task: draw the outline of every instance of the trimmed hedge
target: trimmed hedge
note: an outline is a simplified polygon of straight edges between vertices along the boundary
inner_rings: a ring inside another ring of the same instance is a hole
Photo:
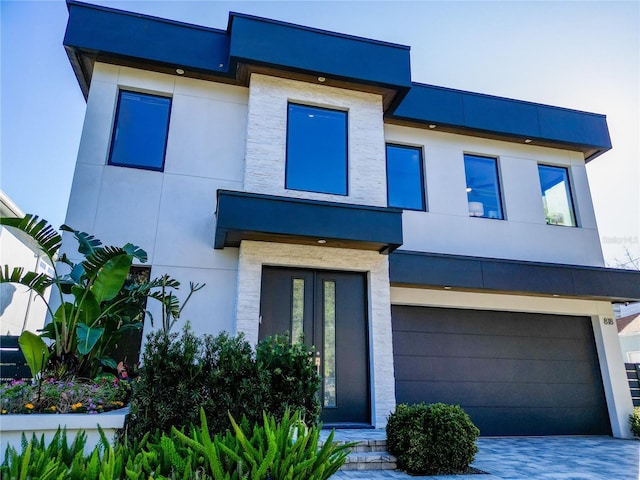
[[[462,473],[469,467],[477,452],[476,440],[480,432],[470,418],[460,407],[439,403],[427,405],[423,403],[415,405],[402,404],[397,406],[396,411],[390,415],[386,429],[388,451],[396,457],[398,468],[412,474],[422,474],[433,475]]]

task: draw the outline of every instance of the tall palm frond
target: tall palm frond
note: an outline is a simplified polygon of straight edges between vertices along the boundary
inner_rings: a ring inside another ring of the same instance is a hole
[[[11,271],[9,265],[4,265],[4,268],[0,268],[0,283],[14,283],[23,285],[33,290],[42,296],[47,288],[53,283],[53,279],[45,274],[38,274],[34,272],[28,271],[24,274],[24,268],[20,267],[14,267]]]
[[[60,235],[46,220],[42,219],[35,215],[31,214],[27,214],[22,218],[4,217],[0,217],[0,225],[16,228],[31,237],[52,262],[62,244],[62,239]]]

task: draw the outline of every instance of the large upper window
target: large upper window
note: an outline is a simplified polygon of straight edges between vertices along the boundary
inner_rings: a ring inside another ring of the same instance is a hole
[[[420,148],[395,145],[386,145],[387,172],[387,181],[388,203],[389,207],[396,207],[406,209],[421,210],[425,210],[423,173],[422,152]]]
[[[464,157],[469,213],[470,216],[498,219],[504,219],[501,199],[498,175],[497,160],[494,158],[465,154]]]
[[[347,112],[290,103],[288,107],[286,178],[286,188],[290,189],[343,195],[347,195]]]
[[[119,95],[118,103],[109,159],[109,164],[155,170],[163,170],[169,122],[171,103],[170,98],[122,90]]]
[[[572,226],[576,225],[567,168],[543,165],[538,165],[538,169],[542,192],[542,197],[545,213],[546,223],[555,225]]]

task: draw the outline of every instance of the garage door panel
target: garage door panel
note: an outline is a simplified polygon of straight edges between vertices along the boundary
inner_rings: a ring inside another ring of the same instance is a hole
[[[420,332],[394,331],[394,341],[402,345],[402,355],[456,357],[461,353],[470,358],[512,358],[535,359],[564,360],[578,360],[584,357],[583,340],[575,338],[566,338],[524,337],[509,335],[494,336],[458,333],[453,334]]]
[[[501,363],[501,369],[496,369],[494,365],[495,360],[490,358],[445,357],[416,356],[397,356],[395,360],[396,374],[396,381],[447,381],[453,377],[456,381],[465,382],[473,381],[482,382],[569,383],[592,383],[593,367],[588,362],[535,360],[523,359],[504,359]]]
[[[593,390],[590,384],[557,384],[521,383],[516,385],[512,383],[462,382],[409,382],[397,381],[397,394],[403,398],[406,396],[411,398],[411,403],[421,402],[432,403],[440,402],[460,405],[464,408],[470,407],[503,408],[511,407],[532,408],[570,407],[583,408],[591,408],[598,404],[592,400]]]
[[[522,435],[524,422],[526,425],[526,435],[592,435],[594,431],[607,431],[609,427],[607,422],[592,420],[600,418],[598,408],[534,408],[530,407],[522,408],[496,408],[492,409],[468,407],[465,410],[470,416],[475,425],[479,428],[481,436],[508,435]]]
[[[442,402],[461,405],[471,416],[483,435],[607,434],[611,433],[590,318],[526,313],[462,310],[425,307],[392,306],[393,339],[397,403]]]
[[[439,311],[434,314],[425,311],[429,307],[401,306],[403,310],[403,318],[402,329],[407,331],[416,332],[443,333],[459,333],[463,332],[468,334],[493,335],[515,334],[525,337],[535,337],[544,332],[545,336],[557,338],[582,338],[586,327],[581,321],[582,317],[565,317],[560,321],[552,315],[529,313],[526,318],[522,318],[522,312],[488,312],[497,321],[487,322],[487,315],[487,311],[451,309],[445,308],[431,308]],[[464,312],[464,318],[460,317],[460,312]],[[566,324],[570,324],[569,329]]]

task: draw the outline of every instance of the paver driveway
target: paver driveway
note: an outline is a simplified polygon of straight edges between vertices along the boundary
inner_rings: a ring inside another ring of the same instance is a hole
[[[478,480],[640,480],[640,440],[621,440],[608,437],[590,437],[535,437],[479,438],[478,443],[479,451],[472,466],[487,473],[482,475],[433,476],[429,477],[411,476],[395,471],[347,471],[336,474],[331,480],[362,479],[381,480],[385,479]]]

